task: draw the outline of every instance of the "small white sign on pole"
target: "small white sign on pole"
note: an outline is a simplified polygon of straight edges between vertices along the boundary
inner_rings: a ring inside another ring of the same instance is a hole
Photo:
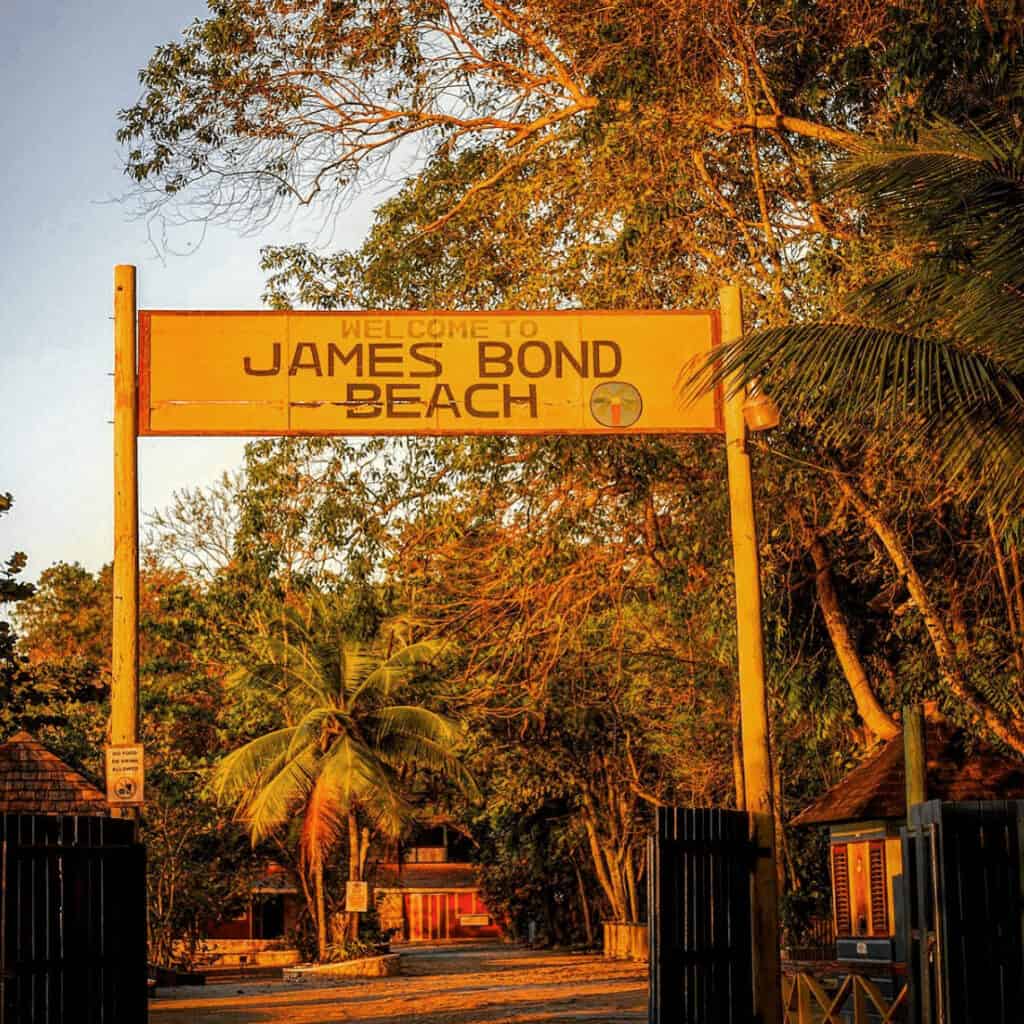
[[[144,756],[142,744],[127,744],[123,745],[108,745],[106,749],[106,769],[107,801],[112,807],[141,806],[144,802]]]
[[[345,908],[347,912],[367,912],[369,908],[369,887],[366,881],[347,881],[346,886],[346,899]]]

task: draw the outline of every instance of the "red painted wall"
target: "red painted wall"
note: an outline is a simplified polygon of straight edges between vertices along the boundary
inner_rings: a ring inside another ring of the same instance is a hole
[[[403,908],[405,923],[405,937],[410,941],[441,941],[449,939],[496,938],[502,934],[500,927],[491,915],[486,905],[475,891],[465,892],[403,893]],[[462,923],[460,919],[467,915],[487,915],[491,917],[491,923],[487,925],[474,925]]]

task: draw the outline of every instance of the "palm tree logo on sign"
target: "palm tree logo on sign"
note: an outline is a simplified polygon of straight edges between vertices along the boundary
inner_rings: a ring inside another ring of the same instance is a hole
[[[590,401],[590,411],[595,420],[603,426],[621,428],[632,426],[639,418],[643,409],[642,398],[639,391],[634,385],[619,381],[612,381],[599,384],[592,393]]]

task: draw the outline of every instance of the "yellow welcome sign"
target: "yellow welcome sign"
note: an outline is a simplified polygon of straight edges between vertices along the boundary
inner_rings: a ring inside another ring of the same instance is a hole
[[[532,312],[209,312],[139,311],[139,433],[150,435],[259,435],[705,433],[723,430],[720,394],[687,395],[684,381],[718,344],[719,325],[716,311]]]

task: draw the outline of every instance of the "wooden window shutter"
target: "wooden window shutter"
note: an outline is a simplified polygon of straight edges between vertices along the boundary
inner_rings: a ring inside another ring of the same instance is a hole
[[[870,905],[871,911],[871,935],[876,936],[889,936],[888,903],[885,846],[884,841],[872,841],[869,845]]]
[[[837,936],[852,936],[852,926],[850,892],[849,870],[847,850],[846,844],[838,844],[831,847],[834,904],[836,932]]]

